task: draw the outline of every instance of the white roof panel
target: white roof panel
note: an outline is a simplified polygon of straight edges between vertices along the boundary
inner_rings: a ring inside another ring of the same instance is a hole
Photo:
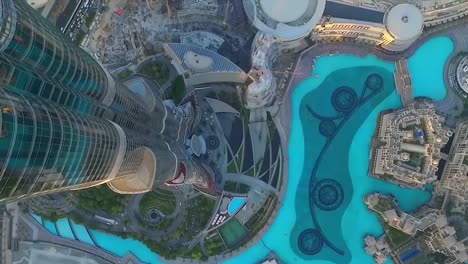
[[[423,17],[420,11],[416,6],[409,4],[399,4],[390,9],[391,10],[387,13],[386,20],[386,25],[387,29],[396,39],[401,40],[409,40],[413,38],[418,36],[421,32],[423,27]]]

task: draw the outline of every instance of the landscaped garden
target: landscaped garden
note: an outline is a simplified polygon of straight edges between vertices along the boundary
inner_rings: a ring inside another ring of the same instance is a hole
[[[134,73],[130,70],[126,69],[127,70],[124,70],[117,74],[117,79],[121,80],[125,79]]]
[[[144,195],[139,205],[140,212],[144,212],[150,209],[155,208],[164,214],[168,215],[172,213],[176,207],[176,199],[173,193],[168,191],[166,192],[149,192]]]
[[[153,80],[160,85],[162,85],[168,81],[170,72],[168,67],[165,63],[157,61],[156,62],[152,61],[151,62],[147,62],[141,65],[138,70],[137,73],[145,76]]]
[[[87,210],[92,212],[101,211],[114,215],[123,213],[128,202],[128,195],[123,195],[116,193],[109,189],[107,185],[103,184],[95,187],[77,191],[73,193],[77,203],[78,208]]]
[[[392,247],[393,248],[397,248],[406,242],[410,239],[411,239],[411,236],[406,234],[401,231],[389,226],[387,222],[385,222],[381,215],[377,215],[378,218],[382,225],[383,225],[385,233],[386,234],[388,239],[387,240]]]
[[[179,104],[182,100],[186,94],[186,88],[183,76],[179,75],[175,79],[171,86],[165,91],[165,95],[166,99],[170,99],[174,101],[175,104]]]

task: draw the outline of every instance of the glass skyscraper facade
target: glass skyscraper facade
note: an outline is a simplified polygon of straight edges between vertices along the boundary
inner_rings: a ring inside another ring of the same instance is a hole
[[[87,53],[72,43],[23,0],[0,0],[0,201],[33,196],[57,191],[78,189],[106,183],[117,193],[137,193],[150,190],[154,182],[161,183],[176,175],[181,160],[189,166],[188,170],[196,170],[196,177],[211,180],[210,176],[187,154],[183,143],[195,122],[189,105],[183,108],[182,113],[175,113],[168,110],[160,98],[152,91],[148,90],[148,96],[154,99],[149,103],[132,92],[124,85],[112,77],[102,65],[97,62]],[[200,185],[209,185],[206,181]]]

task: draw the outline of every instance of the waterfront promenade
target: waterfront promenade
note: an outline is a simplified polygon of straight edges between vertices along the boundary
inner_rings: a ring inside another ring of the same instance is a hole
[[[32,215],[20,213],[19,216],[19,221],[21,221],[25,224],[32,230],[31,241],[44,242],[55,244],[82,251],[95,256],[111,262],[115,264],[144,264],[136,258],[136,257],[129,253],[122,258],[95,246],[90,245],[76,240],[72,240],[59,237],[51,234],[44,229],[45,228],[30,216]]]

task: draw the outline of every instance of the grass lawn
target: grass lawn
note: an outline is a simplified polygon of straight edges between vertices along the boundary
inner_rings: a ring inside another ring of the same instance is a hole
[[[125,70],[121,72],[118,75],[117,73],[117,78],[120,80],[122,80],[130,76],[130,74],[131,76],[133,72],[127,69],[128,70]]]
[[[392,248],[397,248],[403,244],[407,241],[412,238],[411,236],[404,233],[388,225],[383,219],[381,215],[377,215],[379,220],[383,226],[385,232],[390,241],[390,243],[392,246]]]

